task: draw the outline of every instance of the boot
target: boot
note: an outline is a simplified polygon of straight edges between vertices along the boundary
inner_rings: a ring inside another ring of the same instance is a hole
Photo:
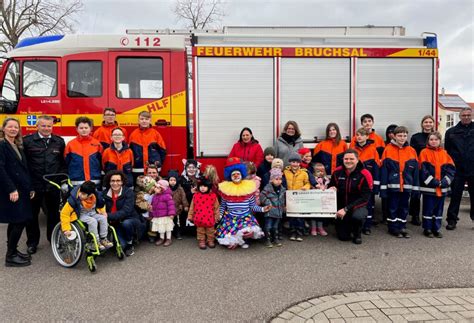
[[[31,265],[31,261],[27,259],[20,257],[16,251],[16,250],[12,251],[7,251],[6,257],[5,260],[5,266],[10,267],[22,267]]]
[[[353,237],[352,242],[355,244],[361,244],[362,242],[362,236],[361,238],[362,230],[362,225],[360,224],[354,224],[353,233]]]

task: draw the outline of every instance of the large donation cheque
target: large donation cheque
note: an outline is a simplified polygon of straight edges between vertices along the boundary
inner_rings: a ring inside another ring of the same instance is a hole
[[[325,218],[335,218],[337,210],[336,197],[336,191],[329,189],[324,191],[320,190],[288,190],[286,193],[287,217]]]

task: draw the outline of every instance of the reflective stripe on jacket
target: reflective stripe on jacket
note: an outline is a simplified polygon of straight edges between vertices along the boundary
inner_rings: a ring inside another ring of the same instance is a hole
[[[326,170],[328,176],[337,168],[335,167],[342,165],[343,154],[347,149],[347,144],[343,139],[337,145],[333,139],[328,139],[321,142],[315,147],[312,161],[322,163]]]
[[[419,158],[420,168],[420,192],[424,194],[440,196],[444,196],[448,194],[450,190],[450,186],[454,178],[456,170],[452,159],[445,150],[439,147],[437,148],[427,147],[421,151]]]
[[[134,130],[129,137],[129,144],[134,156],[134,167],[133,172],[142,173],[148,164],[157,164],[158,167],[161,167],[164,161],[166,154],[166,145],[160,133],[156,130],[150,127],[146,129],[139,128]]]
[[[78,136],[69,142],[66,146],[64,154],[65,154],[65,160],[71,181],[78,182],[82,182],[88,180],[99,181],[101,178],[101,157],[103,149],[99,141],[90,136],[84,137]]]

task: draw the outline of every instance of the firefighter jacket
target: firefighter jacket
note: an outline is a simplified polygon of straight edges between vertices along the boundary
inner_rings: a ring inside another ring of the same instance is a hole
[[[253,140],[248,143],[246,143],[239,141],[234,144],[232,149],[228,157],[239,157],[243,161],[253,162],[258,169],[264,158],[262,148],[257,140]]]
[[[108,148],[104,152],[102,158],[102,168],[105,174],[111,170],[120,170],[126,175],[127,179],[127,186],[132,187],[134,183],[133,182],[132,170],[133,164],[133,154],[127,143],[123,142],[121,150],[117,150],[117,148],[113,144]]]
[[[385,147],[386,146],[384,141],[383,138],[376,133],[374,129],[368,136],[368,140],[372,140],[375,146],[380,158],[381,158],[384,151]],[[351,141],[351,146],[356,144],[356,137],[354,136]]]
[[[380,187],[381,197],[387,197],[387,192],[403,192],[412,193],[412,195],[419,195],[419,169],[416,151],[406,143],[401,148],[392,141],[391,143],[387,145],[382,156],[381,177],[381,185]]]
[[[166,145],[160,133],[151,127],[145,129],[139,128],[134,130],[129,137],[129,144],[134,156],[134,161],[133,172],[143,174],[147,165],[154,164],[160,168],[164,161],[166,154]]]
[[[420,172],[420,190],[421,194],[434,195],[439,197],[448,195],[450,191],[450,186],[453,180],[456,171],[453,160],[444,149],[440,148],[427,147],[421,151],[419,158]]]
[[[291,168],[291,166],[287,166],[284,171],[284,175],[286,180],[288,190],[293,190],[310,189],[311,187],[307,170],[300,167],[295,173]]]
[[[474,176],[474,121],[467,125],[463,125],[460,121],[457,125],[447,130],[445,136],[445,148],[447,152],[452,158],[456,166],[456,173],[462,176]]]
[[[317,162],[321,163],[325,166],[326,172],[329,176],[336,168],[338,166],[342,165],[343,154],[347,149],[347,144],[343,139],[337,145],[334,139],[328,139],[321,142],[316,146],[314,150],[312,162]]]
[[[103,121],[102,124],[99,128],[95,130],[92,136],[96,139],[99,140],[104,149],[108,148],[112,142],[111,138],[112,130],[116,128],[120,128],[122,131],[124,135],[125,141],[127,140],[127,132],[125,128],[118,126],[120,125],[116,122],[111,125],[106,125]]]
[[[46,182],[43,178],[43,176],[49,174],[66,173],[66,167],[64,159],[65,142],[62,138],[56,135],[52,134],[50,138],[46,139],[39,136],[38,132],[25,136],[23,140],[24,150],[28,163],[29,170],[34,191],[39,192],[54,190],[56,190],[56,188]]]
[[[352,212],[356,209],[366,207],[372,192],[373,183],[371,173],[365,168],[360,160],[355,168],[350,174],[344,166],[337,167],[332,175],[328,187],[337,187],[337,209],[339,210],[345,208],[347,212]]]
[[[80,185],[85,181],[90,180],[97,184],[100,184],[101,174],[101,165],[102,147],[99,141],[91,136],[84,137],[78,136],[67,144],[64,152],[65,160],[69,175],[73,185]]]
[[[359,159],[367,170],[371,173],[373,180],[373,193],[378,194],[380,186],[380,168],[381,164],[380,160],[379,155],[374,144],[372,140],[367,140],[366,144],[362,147],[357,141],[353,147],[351,142],[351,148],[357,151],[359,155]]]

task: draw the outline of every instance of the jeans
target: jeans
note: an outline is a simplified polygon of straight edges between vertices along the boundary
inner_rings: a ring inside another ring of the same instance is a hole
[[[303,235],[304,227],[304,220],[301,218],[297,218],[291,217],[290,220],[290,230],[292,234]]]
[[[279,218],[265,217],[265,231],[266,233],[274,231],[276,234],[278,231],[278,230],[281,219]]]
[[[119,241],[122,247],[132,243],[134,238],[136,238],[139,240],[144,236],[146,229],[146,223],[142,222],[138,219],[134,218],[129,218],[114,226],[116,230]]]
[[[353,238],[360,237],[361,233],[362,226],[366,218],[368,213],[367,208],[363,207],[349,212],[341,219],[337,218],[335,223],[336,227],[336,232],[339,240],[343,241],[347,241],[351,239],[351,233]]]

